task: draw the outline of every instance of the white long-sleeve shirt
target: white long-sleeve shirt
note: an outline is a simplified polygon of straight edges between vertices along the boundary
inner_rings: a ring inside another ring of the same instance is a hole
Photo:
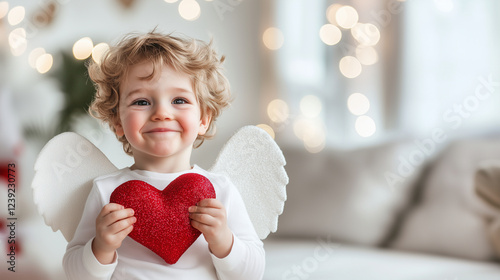
[[[114,173],[100,177],[95,179],[93,187],[88,197],[83,214],[72,241],[70,241],[63,259],[63,266],[69,279],[118,279],[122,280],[143,279],[233,279],[243,280],[248,279],[255,280],[263,277],[265,262],[265,255],[262,242],[258,237],[250,220],[243,201],[237,189],[227,177],[206,171],[195,165],[192,170],[184,172],[167,174],[141,170],[122,169]],[[123,183],[130,180],[142,180],[162,191],[176,177],[189,172],[198,173],[208,178],[214,187],[217,199],[223,204],[227,212],[227,223],[234,236],[233,246],[229,255],[221,259],[211,254],[208,248],[208,244],[202,234],[180,258],[174,265],[168,264],[160,257],[150,250],[127,236],[123,241],[121,247],[117,249],[117,255],[114,263],[107,265],[100,264],[92,252],[91,245],[95,235],[95,220],[104,205],[109,203],[110,196],[114,189]]]

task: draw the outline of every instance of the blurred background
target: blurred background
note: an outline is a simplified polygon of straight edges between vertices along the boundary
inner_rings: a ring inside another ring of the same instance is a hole
[[[467,136],[497,132],[500,122],[500,17],[500,2],[492,0],[467,1],[463,0],[374,0],[370,1],[298,0],[99,0],[36,0],[0,1],[0,169],[5,173],[8,163],[16,163],[16,212],[17,276],[32,279],[62,279],[61,262],[66,243],[61,234],[44,225],[34,206],[30,187],[36,155],[50,138],[64,131],[75,131],[89,138],[119,167],[129,166],[133,161],[122,152],[121,146],[107,128],[88,116],[86,112],[94,91],[86,72],[85,61],[92,59],[98,61],[107,48],[128,32],[147,32],[156,28],[159,32],[182,34],[206,41],[213,39],[218,53],[226,56],[225,68],[234,94],[234,103],[218,120],[217,137],[195,151],[193,163],[209,168],[223,144],[240,127],[251,124],[265,128],[282,147],[300,149],[312,154],[320,154],[329,149],[355,150],[401,139],[427,139],[439,133],[439,138],[448,141]],[[1,184],[0,234],[2,259],[6,259],[7,221],[7,179],[4,175]],[[5,274],[6,262],[2,261],[0,276]],[[29,278],[28,273],[35,273],[37,278]]]

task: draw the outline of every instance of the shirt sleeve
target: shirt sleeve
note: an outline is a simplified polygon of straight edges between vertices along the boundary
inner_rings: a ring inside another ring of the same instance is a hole
[[[101,280],[110,279],[117,265],[117,257],[116,255],[114,263],[106,265],[101,264],[95,257],[91,248],[92,242],[95,236],[95,219],[103,207],[103,203],[97,187],[95,183],[86,202],[83,214],[74,236],[67,246],[66,252],[63,258],[63,267],[69,280]]]
[[[228,203],[226,207],[227,215],[227,222],[229,227],[233,234],[233,245],[228,256],[221,259],[211,254],[213,264],[216,269],[219,280],[237,279],[248,280],[262,279],[264,273],[265,263],[265,254],[262,241],[259,239],[247,212],[244,202],[235,186],[228,179],[227,184],[230,184],[228,199]]]

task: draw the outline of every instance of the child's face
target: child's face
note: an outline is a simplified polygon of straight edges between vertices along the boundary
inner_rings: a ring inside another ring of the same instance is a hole
[[[195,95],[191,79],[187,74],[175,71],[172,67],[165,65],[151,80],[143,79],[152,73],[153,65],[147,61],[131,66],[120,87],[119,117],[121,123],[114,125],[118,136],[125,135],[131,147],[135,159],[141,158],[147,160],[153,157],[171,158],[184,164],[189,162],[193,144],[198,135],[203,135],[207,130],[209,123],[209,116],[201,118],[200,106]]]

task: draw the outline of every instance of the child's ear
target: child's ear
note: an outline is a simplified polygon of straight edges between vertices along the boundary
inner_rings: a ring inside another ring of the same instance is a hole
[[[115,132],[118,137],[120,137],[124,136],[124,132],[123,127],[121,124],[122,123],[117,122],[112,126],[114,126]]]
[[[204,135],[207,131],[209,127],[211,119],[211,115],[209,114],[205,114],[205,115],[201,117],[200,121],[200,125],[198,135]]]

